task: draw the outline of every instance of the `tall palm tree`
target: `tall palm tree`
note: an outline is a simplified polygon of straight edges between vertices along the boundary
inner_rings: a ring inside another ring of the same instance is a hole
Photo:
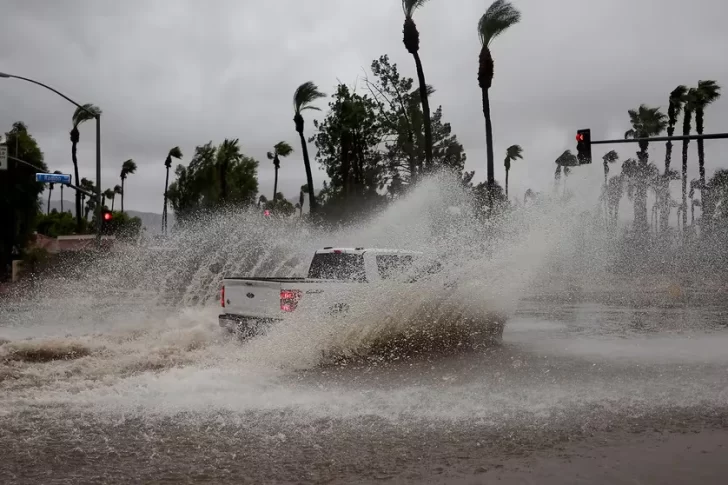
[[[173,147],[175,148],[170,149],[164,163],[166,170],[166,174],[164,194],[164,201],[162,219],[162,226],[163,234],[167,235],[168,205],[168,189],[169,173],[172,163],[172,157],[178,160],[182,158],[183,154],[178,146]]]
[[[115,203],[115,199],[116,195],[121,195],[122,193],[122,187],[119,185],[115,185],[113,189],[112,204],[112,205],[111,209],[113,213]]]
[[[508,198],[509,178],[509,173],[511,166],[511,162],[519,159],[523,159],[522,153],[523,151],[521,145],[512,145],[506,149],[506,156],[504,161],[505,171],[505,192],[506,198]]]
[[[687,192],[688,180],[687,176],[688,158],[688,150],[689,140],[683,140],[682,151],[682,188],[681,192],[682,198],[682,203],[681,210],[683,231],[687,224]],[[683,111],[683,136],[690,136],[692,116],[696,109],[697,93],[695,88],[690,88],[684,96]]]
[[[649,223],[647,219],[647,189],[649,185],[655,183],[654,165],[649,163],[648,148],[649,142],[643,140],[638,142],[640,149],[637,153],[638,161],[633,169],[628,170],[627,176],[634,181],[635,187],[635,218],[634,222],[636,233],[643,236],[647,234]],[[651,108],[643,104],[636,110],[628,110],[630,121],[632,128],[625,133],[625,138],[634,138],[643,139],[659,135],[665,130],[668,124],[667,117],[659,108]]]
[[[113,189],[106,189],[102,194],[102,207],[106,207],[106,204],[107,200],[113,200],[115,193]]]
[[[426,82],[423,68],[419,54],[419,42],[420,38],[418,29],[413,19],[413,15],[416,9],[424,5],[428,0],[402,0],[402,6],[405,17],[403,29],[403,42],[407,50],[413,57],[415,61],[419,84],[419,92],[424,120],[425,149],[426,165],[429,169],[432,164],[432,160],[433,142],[432,137],[431,114],[429,104],[429,94]]]
[[[125,184],[125,181],[128,175],[136,173],[137,166],[135,162],[131,159],[130,159],[122,163],[122,168],[120,173],[121,185],[121,212],[124,212]]]
[[[661,210],[661,230],[663,233],[669,228],[669,217],[671,206],[671,202],[669,188],[670,181],[674,178],[671,168],[672,149],[673,145],[671,139],[666,142],[665,168],[659,191],[658,200]],[[678,85],[670,94],[669,98],[667,136],[673,136],[677,122],[677,119],[683,108],[688,88],[683,85]]]
[[[494,63],[490,49],[490,45],[495,38],[520,21],[522,15],[508,0],[495,0],[480,19],[478,25],[478,31],[482,47],[479,57],[478,81],[482,92],[482,101],[486,127],[487,161],[487,183],[490,189],[495,183],[494,173],[494,163],[492,125],[490,110],[489,90],[494,76]]]
[[[80,133],[78,129],[79,125],[87,121],[94,119],[94,114],[99,115],[102,113],[101,109],[92,104],[86,104],[76,109],[72,117],[73,127],[70,133],[70,140],[72,143],[72,160],[74,167],[74,181],[77,187],[80,183],[77,154],[77,145],[80,139]],[[76,190],[75,197],[75,204],[77,228],[77,233],[81,233],[82,226],[81,209],[81,194]]]
[[[306,141],[303,134],[304,126],[304,120],[301,113],[306,110],[314,110],[321,111],[318,107],[311,105],[315,101],[327,95],[321,92],[313,82],[309,81],[300,85],[296,90],[293,97],[294,105],[294,120],[296,131],[298,132],[301,142],[308,187],[310,211],[313,214],[316,210],[316,205],[312,175],[308,151]]]
[[[715,81],[709,80],[700,80],[696,89],[695,110],[696,133],[702,136],[704,127],[704,112],[706,107],[720,98],[720,92],[721,88]],[[708,195],[705,189],[706,185],[705,172],[704,140],[698,138],[697,142],[698,154],[699,172],[702,208],[704,212],[703,222],[708,223],[712,218],[713,206],[712,201],[705,199]],[[690,209],[694,212],[694,206]]]
[[[274,189],[274,196],[277,192],[278,178],[278,172],[280,168],[280,157],[286,157],[293,152],[293,148],[285,141],[281,141],[274,146],[274,152],[267,152],[267,158],[273,161],[274,166],[275,170]]]

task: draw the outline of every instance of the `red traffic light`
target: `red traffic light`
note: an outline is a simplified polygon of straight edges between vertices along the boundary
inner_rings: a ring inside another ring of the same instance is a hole
[[[270,215],[270,210],[266,210],[268,209],[264,210],[264,216],[269,217]]]
[[[577,133],[576,138],[577,142],[581,142],[584,141],[584,134],[580,133]]]
[[[104,212],[103,217],[104,220],[106,221],[110,221],[112,218],[112,213],[110,212]]]

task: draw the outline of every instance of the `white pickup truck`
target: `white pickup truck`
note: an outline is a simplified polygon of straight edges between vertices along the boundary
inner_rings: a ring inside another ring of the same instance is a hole
[[[220,300],[224,311],[219,316],[219,325],[243,337],[250,337],[262,332],[270,325],[278,321],[284,320],[286,316],[300,308],[315,308],[328,305],[324,310],[334,313],[347,311],[346,292],[342,285],[377,283],[388,281],[396,284],[398,276],[405,275],[405,281],[412,281],[412,273],[406,271],[417,260],[424,256],[420,252],[400,250],[326,247],[315,252],[306,277],[223,277]],[[431,274],[439,269],[439,263],[426,261],[423,271]]]

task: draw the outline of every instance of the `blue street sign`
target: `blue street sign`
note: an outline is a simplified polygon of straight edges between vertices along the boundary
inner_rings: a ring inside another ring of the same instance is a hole
[[[36,182],[44,183],[48,183],[71,184],[71,175],[61,174],[40,173],[36,173]]]

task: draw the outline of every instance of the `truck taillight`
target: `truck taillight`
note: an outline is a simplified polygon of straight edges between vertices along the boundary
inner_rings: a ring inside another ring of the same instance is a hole
[[[223,285],[221,288],[221,305],[224,309],[225,305],[225,288]]]
[[[302,295],[302,292],[298,290],[280,290],[280,307],[281,311],[287,312],[291,312],[295,310],[300,299]]]

